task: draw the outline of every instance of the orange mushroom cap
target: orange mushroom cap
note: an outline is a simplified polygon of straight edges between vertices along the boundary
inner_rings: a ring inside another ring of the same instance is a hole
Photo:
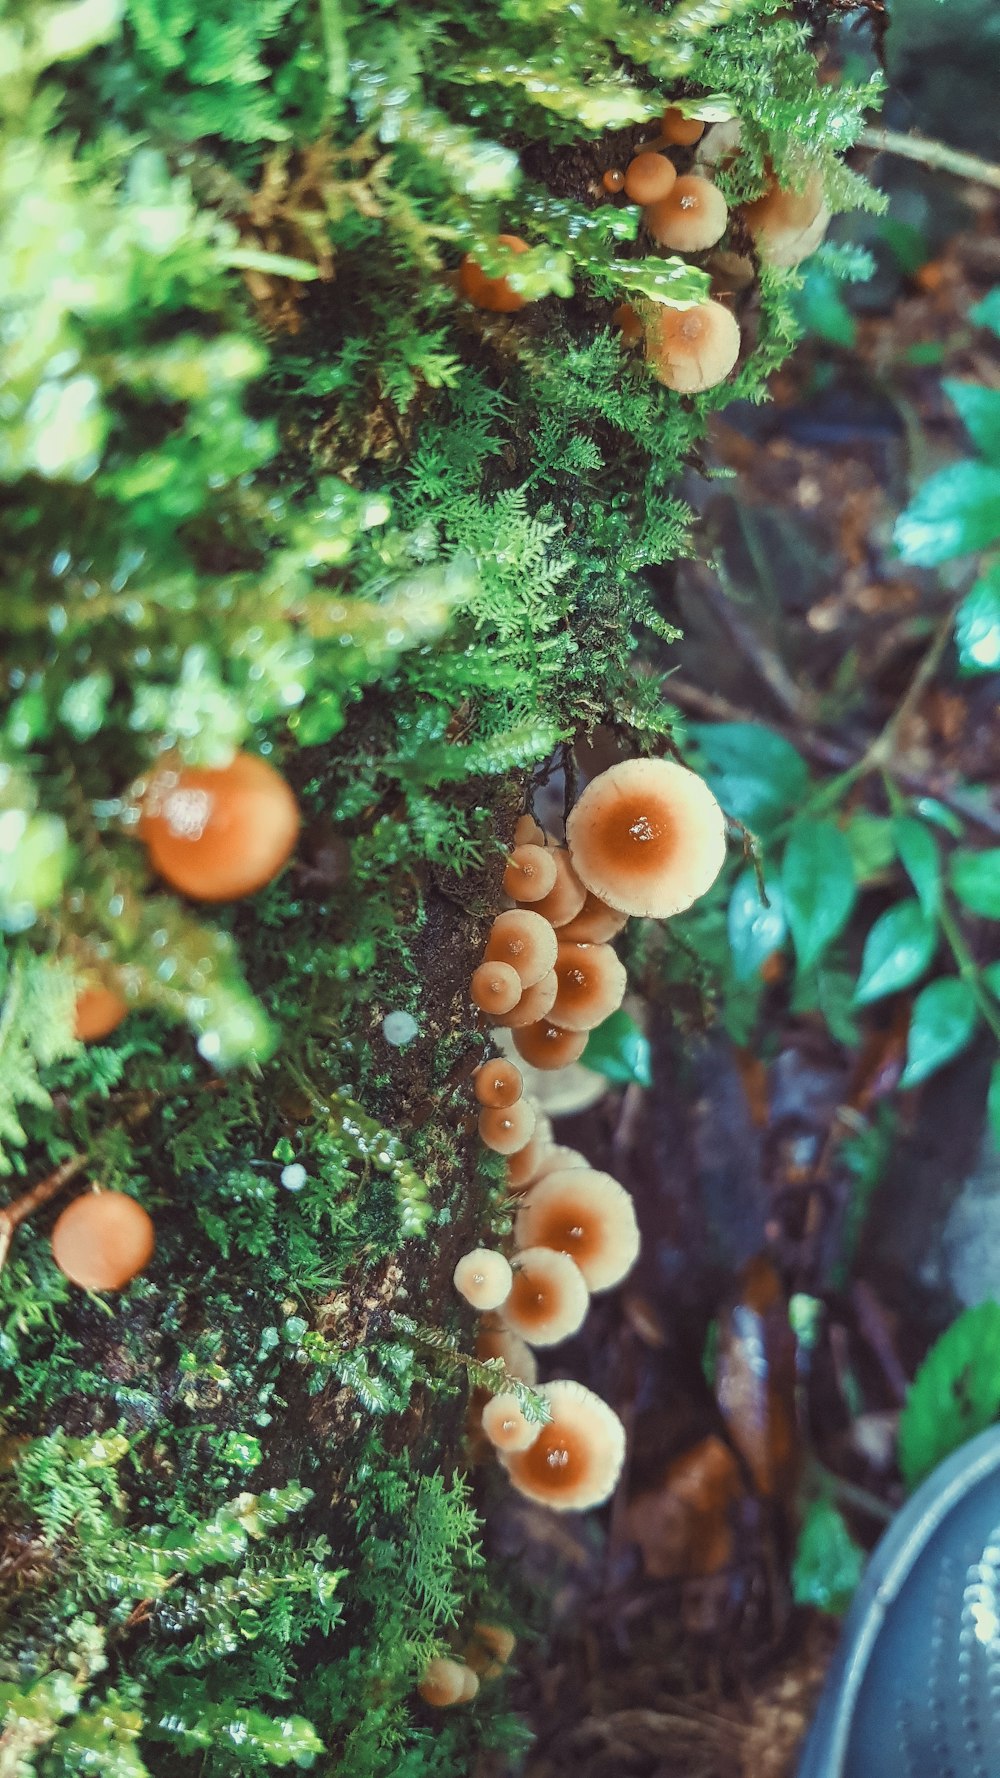
[[[516,970],[523,988],[532,987],[554,968],[559,944],[550,923],[537,909],[518,908],[502,913],[494,920],[485,949],[485,961],[504,962]]]
[[[514,843],[516,847],[525,844],[533,844],[545,847],[547,843],[547,836],[544,830],[531,814],[525,813],[518,818],[514,831]]]
[[[507,1108],[484,1107],[479,1115],[478,1126],[480,1138],[488,1148],[499,1154],[510,1155],[517,1153],[529,1143],[535,1130],[536,1114],[533,1104],[528,1100],[523,1098]]]
[[[553,1416],[526,1452],[500,1455],[514,1488],[534,1501],[557,1510],[581,1511],[604,1503],[614,1491],[625,1458],[625,1434],[621,1421],[607,1403],[580,1384],[566,1379],[543,1385],[540,1392],[548,1402]]]
[[[54,1262],[70,1281],[82,1288],[97,1291],[120,1290],[148,1265],[155,1248],[155,1228],[147,1211],[130,1195],[114,1191],[86,1192],[64,1208],[53,1227],[51,1241]]]
[[[676,763],[659,759],[638,759],[618,763],[589,782],[570,815],[567,831],[576,869],[589,888],[627,913],[662,918],[683,911],[709,889],[720,871],[725,858],[725,823],[722,811],[704,780]]]
[[[514,1042],[518,1052],[529,1064],[543,1071],[558,1069],[578,1060],[586,1047],[587,1033],[567,1030],[552,1023],[544,1017],[536,1023],[515,1030]]]
[[[684,394],[699,393],[716,386],[728,376],[737,361],[741,345],[740,329],[733,315],[722,303],[709,300],[686,308],[660,307],[646,337],[646,360],[655,377],[667,387]]]
[[[80,989],[76,1000],[74,1012],[74,1034],[81,1042],[95,1042],[107,1036],[127,1017],[129,1009],[127,1004],[117,992],[100,982]]]
[[[493,1317],[481,1325],[477,1333],[474,1355],[483,1363],[500,1358],[510,1375],[531,1386],[536,1385],[538,1374],[538,1364],[534,1353],[524,1340],[512,1330],[502,1325],[497,1318]]]
[[[626,347],[631,347],[640,343],[644,334],[643,324],[641,318],[633,306],[627,303],[620,303],[612,311],[612,323],[621,330],[621,344]]]
[[[713,246],[725,232],[728,221],[728,206],[719,188],[699,174],[688,174],[677,178],[668,195],[645,209],[645,222],[656,244],[684,253],[696,253]]]
[[[503,1254],[491,1249],[477,1248],[463,1255],[457,1262],[453,1275],[453,1282],[458,1293],[478,1311],[484,1312],[499,1308],[509,1295],[513,1280],[512,1268]]]
[[[539,844],[528,843],[516,846],[509,856],[503,879],[503,892],[519,903],[536,904],[553,889],[556,881],[557,869],[552,851]]]
[[[506,276],[489,277],[471,255],[466,255],[459,266],[459,284],[462,292],[476,307],[496,313],[510,313],[520,310],[528,300],[511,285]],[[498,244],[517,254],[528,252],[528,244],[515,235],[501,234],[497,237]]]
[[[579,914],[559,929],[559,940],[588,944],[606,943],[619,934],[627,923],[628,916],[612,908],[588,890],[585,902]]]
[[[523,1076],[514,1063],[501,1056],[482,1063],[473,1076],[473,1089],[476,1099],[481,1105],[505,1108],[515,1104],[523,1095]]]
[[[509,1662],[516,1646],[516,1636],[506,1627],[477,1621],[473,1626],[471,1641],[465,1657],[469,1665],[485,1680],[498,1678]]]
[[[445,1708],[472,1699],[478,1690],[478,1676],[463,1662],[446,1657],[435,1657],[428,1663],[417,1689],[426,1703],[436,1708]]]
[[[575,1261],[591,1291],[603,1291],[621,1282],[636,1261],[639,1251],[639,1233],[632,1200],[622,1186],[607,1173],[571,1169],[549,1171],[532,1187],[518,1210],[514,1234],[518,1246],[551,1248],[568,1254]]]
[[[582,908],[586,892],[574,873],[568,853],[563,846],[549,850],[556,864],[556,880],[553,888],[545,897],[533,904],[533,911],[545,919],[554,927],[560,927],[574,917]]]
[[[686,116],[682,110],[675,106],[668,106],[664,112],[662,122],[662,131],[664,139],[669,144],[679,146],[691,146],[699,141],[705,130],[705,122],[700,119]]]
[[[625,967],[609,945],[588,945],[570,942],[560,942],[555,971],[558,983],[558,993],[548,1016],[563,1029],[589,1032],[622,1005],[627,984]]]
[[[512,965],[498,960],[490,960],[479,965],[473,973],[470,982],[470,997],[476,1007],[493,1016],[501,1016],[514,1008],[521,998],[522,986],[520,975]]]
[[[546,1156],[553,1146],[550,1140],[536,1134],[525,1148],[507,1158],[507,1183],[510,1191],[519,1192],[526,1189],[539,1174]]]
[[[633,202],[646,206],[666,198],[672,190],[677,178],[677,172],[672,162],[663,155],[652,150],[644,150],[637,154],[628,165],[624,180],[625,193]]]
[[[572,1259],[562,1252],[543,1247],[525,1248],[517,1255],[511,1292],[501,1308],[504,1322],[533,1346],[548,1346],[561,1342],[577,1331],[585,1319],[589,1303],[589,1294],[581,1272]]]
[[[513,1030],[535,1023],[549,1014],[557,996],[559,984],[555,969],[548,972],[538,983],[524,991],[516,1006],[499,1021],[502,1025]]]
[[[607,169],[602,176],[602,185],[609,194],[616,194],[621,192],[625,185],[625,174],[619,169]]]
[[[817,249],[824,237],[831,216],[825,200],[821,176],[814,172],[802,192],[780,188],[773,179],[768,191],[759,199],[744,207],[744,216],[761,256],[774,266],[795,267]]]
[[[143,799],[138,829],[154,869],[172,887],[197,900],[216,902],[234,900],[256,893],[276,876],[294,849],[300,826],[298,803],[283,777],[261,756],[239,752],[226,767],[161,766],[151,780]]]
[[[499,1451],[517,1451],[527,1449],[540,1432],[540,1422],[529,1422],[524,1415],[516,1395],[511,1392],[505,1392],[492,1397],[485,1405],[482,1412],[482,1427],[491,1444]]]

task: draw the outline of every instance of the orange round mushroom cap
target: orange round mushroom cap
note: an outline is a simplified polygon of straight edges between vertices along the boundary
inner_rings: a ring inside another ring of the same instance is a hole
[[[532,1387],[537,1383],[538,1365],[534,1352],[521,1337],[497,1321],[495,1325],[483,1324],[478,1330],[475,1348],[476,1357],[483,1363],[500,1358],[509,1374]]]
[[[626,184],[625,174],[619,169],[607,169],[602,176],[602,186],[609,194],[619,194]]]
[[[624,1462],[625,1434],[621,1421],[608,1404],[585,1387],[571,1380],[558,1380],[542,1386],[540,1392],[550,1405],[552,1417],[526,1452],[500,1456],[515,1489],[534,1501],[557,1510],[581,1511],[601,1504],[612,1495]]]
[[[803,191],[781,189],[775,181],[761,198],[745,206],[744,216],[761,256],[774,266],[795,267],[816,250],[824,238],[830,219],[830,211],[826,204],[820,175],[813,174]]]
[[[694,394],[715,387],[729,375],[739,356],[741,341],[739,325],[729,310],[721,303],[710,300],[687,308],[660,308],[646,338],[646,360],[652,372],[661,383],[679,393]]]
[[[664,139],[667,143],[677,146],[691,146],[699,141],[705,130],[705,122],[700,119],[686,116],[682,110],[675,106],[668,106],[664,112],[662,122],[662,131]]]
[[[484,1107],[479,1115],[478,1126],[480,1138],[488,1148],[501,1155],[512,1155],[523,1149],[535,1134],[536,1114],[533,1103],[523,1098],[507,1108]]]
[[[511,285],[506,276],[492,277],[486,274],[471,255],[465,255],[459,269],[459,285],[465,297],[478,308],[497,313],[510,313],[520,310],[528,300]],[[508,234],[499,234],[497,243],[517,254],[528,252],[528,244],[518,237]]]
[[[620,1284],[639,1256],[639,1233],[632,1200],[622,1186],[607,1173],[572,1169],[548,1172],[530,1190],[518,1211],[514,1235],[519,1247],[549,1247],[568,1254],[578,1266],[590,1291],[601,1291]]]
[[[543,1071],[562,1068],[580,1059],[587,1044],[587,1033],[567,1030],[552,1023],[544,1017],[536,1023],[516,1030],[514,1034],[514,1043],[519,1054],[531,1065]]]
[[[513,1009],[521,998],[522,988],[521,978],[513,965],[491,959],[476,967],[470,980],[470,997],[476,1007],[493,1016],[501,1016]]]
[[[551,1021],[567,1030],[591,1032],[622,1005],[627,984],[625,967],[609,945],[588,945],[565,941],[560,943],[555,972],[559,986],[557,995],[550,1012]]]
[[[589,891],[579,914],[559,930],[559,940],[588,944],[606,943],[619,934],[627,923],[628,916],[613,908]]]
[[[554,927],[561,927],[576,915],[583,906],[586,892],[574,873],[567,850],[563,847],[550,849],[550,856],[555,860],[556,878],[554,886],[545,897],[533,905],[533,911],[543,917]]]
[[[484,1062],[476,1071],[473,1080],[473,1093],[480,1105],[505,1108],[515,1104],[523,1095],[523,1076],[515,1064],[502,1056]]]
[[[259,891],[277,875],[295,847],[300,825],[299,807],[289,786],[277,770],[260,756],[239,752],[225,767],[162,766],[154,775],[145,794],[137,830],[155,870],[173,888],[199,901],[218,902],[239,899]]]
[[[519,903],[536,904],[552,890],[556,881],[557,871],[553,851],[537,844],[528,843],[515,847],[508,859],[502,883],[504,893]]]
[[[505,1627],[477,1621],[473,1626],[472,1638],[465,1657],[469,1665],[485,1680],[498,1678],[511,1659],[516,1646],[515,1634]]]
[[[498,1022],[513,1030],[535,1023],[548,1015],[555,1001],[558,991],[558,978],[553,968],[538,983],[524,991],[516,1006]]]
[[[420,1695],[426,1703],[436,1708],[445,1708],[472,1699],[478,1690],[478,1676],[463,1662],[446,1657],[435,1657],[428,1663],[418,1687]]]
[[[725,861],[725,816],[708,786],[696,774],[674,762],[650,758],[619,762],[589,782],[570,815],[567,832],[575,867],[588,888],[622,910],[633,915],[663,918],[683,911],[710,888]]]
[[[512,1269],[504,1255],[492,1249],[478,1248],[463,1255],[457,1263],[453,1275],[453,1283],[459,1294],[480,1312],[486,1312],[500,1307],[509,1295],[513,1280]]]
[[[577,1332],[585,1319],[589,1303],[589,1294],[581,1272],[572,1259],[562,1252],[542,1247],[523,1249],[516,1257],[512,1289],[502,1308],[503,1322],[535,1347],[557,1344]]]
[[[679,252],[696,253],[713,246],[725,232],[728,221],[728,206],[719,188],[699,174],[687,174],[678,178],[667,196],[645,209],[645,221],[650,233],[657,244]]]
[[[533,844],[544,847],[547,843],[547,836],[544,830],[531,814],[524,813],[517,820],[514,831],[514,845]]]
[[[155,1249],[155,1227],[147,1211],[130,1195],[114,1191],[86,1192],[67,1206],[53,1226],[51,1242],[54,1261],[64,1275],[81,1288],[99,1291],[120,1290],[147,1267]]]
[[[107,1036],[127,1017],[129,1007],[118,993],[100,983],[82,988],[77,997],[74,1012],[74,1035],[81,1042],[95,1042]]]
[[[624,188],[627,196],[634,202],[644,206],[652,204],[667,197],[673,188],[677,178],[676,169],[671,161],[661,154],[651,150],[645,150],[637,154],[628,165],[624,180]]]
[[[523,988],[532,987],[554,968],[559,944],[550,923],[537,909],[518,908],[502,913],[494,920],[485,949],[485,961],[503,962],[516,970]]]
[[[533,1443],[541,1428],[541,1422],[529,1422],[524,1415],[516,1395],[511,1392],[505,1392],[492,1397],[485,1405],[482,1412],[482,1427],[491,1444],[498,1450],[507,1451],[525,1450]]]
[[[621,330],[621,344],[626,347],[631,347],[640,343],[644,334],[643,324],[641,318],[633,306],[627,303],[620,303],[613,309],[611,318],[614,325]]]

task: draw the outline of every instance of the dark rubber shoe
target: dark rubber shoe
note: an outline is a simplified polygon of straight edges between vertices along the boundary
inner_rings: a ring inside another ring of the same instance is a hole
[[[1000,1426],[972,1440],[937,1469],[902,1510],[874,1553],[844,1627],[843,1639],[827,1681],[799,1771],[799,1778],[1000,1778]]]

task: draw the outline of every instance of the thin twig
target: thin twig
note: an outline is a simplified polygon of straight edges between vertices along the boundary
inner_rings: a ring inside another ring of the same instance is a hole
[[[88,1155],[78,1152],[16,1200],[0,1209],[0,1272],[6,1262],[15,1231],[21,1222],[57,1195],[87,1165]]]
[[[1000,190],[1000,166],[969,153],[956,149],[945,143],[916,134],[870,127],[861,132],[860,146],[916,161],[935,171],[940,171]]]

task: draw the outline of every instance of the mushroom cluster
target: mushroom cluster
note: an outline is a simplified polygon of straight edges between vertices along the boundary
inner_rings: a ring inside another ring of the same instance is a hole
[[[424,1670],[418,1690],[425,1703],[438,1709],[472,1701],[477,1695],[481,1681],[490,1681],[499,1678],[505,1670],[516,1647],[516,1637],[507,1627],[483,1621],[475,1621],[467,1642],[461,1652],[433,1658]]]

